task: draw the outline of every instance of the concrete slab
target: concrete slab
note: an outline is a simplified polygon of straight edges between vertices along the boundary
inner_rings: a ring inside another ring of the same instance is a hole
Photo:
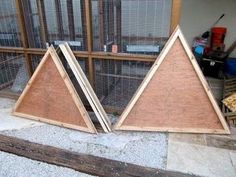
[[[17,130],[25,128],[27,128],[31,127],[45,125],[42,123],[38,122],[22,118],[16,117],[17,116],[12,116],[11,113],[12,109],[10,108],[4,108],[6,109],[1,109],[0,114],[0,131],[11,130]]]
[[[4,109],[14,108],[13,107],[15,103],[15,100],[5,98],[1,98],[0,96],[0,111],[2,111],[3,110],[4,112]]]
[[[170,141],[168,145],[167,170],[173,170],[187,173],[191,173],[197,175],[211,177],[232,177],[236,176],[235,170],[231,160],[230,151],[217,148],[210,147],[191,144],[178,142]]]
[[[236,152],[232,152],[234,151],[230,152],[231,161],[235,170],[236,173]]]
[[[170,141],[179,142],[184,142],[190,144],[205,145],[206,145],[206,143],[205,134],[192,134],[176,133],[169,133],[169,143]]]

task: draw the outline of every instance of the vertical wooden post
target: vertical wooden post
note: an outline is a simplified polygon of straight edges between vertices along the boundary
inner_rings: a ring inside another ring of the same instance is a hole
[[[48,42],[48,32],[46,18],[45,9],[44,0],[37,0],[37,6],[39,17],[40,24],[40,28],[41,38],[44,43],[44,46],[46,46],[46,42]]]
[[[92,7],[91,0],[85,0],[85,11],[86,23],[87,45],[87,49],[90,55],[89,54],[88,61],[88,67],[89,79],[90,83],[94,89],[94,68],[93,59],[91,55],[93,48],[93,41],[92,24]]]
[[[172,34],[172,33],[175,29],[178,24],[179,24],[180,20],[181,12],[182,0],[172,0],[172,6],[171,19],[171,23],[170,34]]]
[[[16,8],[18,18],[19,28],[20,26],[21,38],[22,44],[24,49],[29,48],[29,46],[27,34],[25,21],[23,9],[21,0],[15,0]],[[33,73],[33,71],[31,58],[29,54],[27,54],[26,50],[24,50],[24,54],[26,61],[26,66],[30,77]]]
[[[104,0],[98,0],[99,16],[99,36],[100,50],[102,50],[103,52],[104,46],[104,40],[105,42],[104,37],[105,37],[104,34]]]
[[[24,18],[25,22],[32,25],[28,25],[26,29],[27,38],[28,44],[30,48],[34,48],[35,47],[34,32],[34,22],[32,14],[31,3],[31,1],[29,0],[25,0],[27,1],[21,1],[21,3],[23,11]]]
[[[114,44],[114,5],[113,0],[111,0],[107,2],[108,4],[108,10],[107,8],[108,12],[108,19],[107,23],[108,27],[108,37],[109,43],[111,40]]]
[[[122,27],[121,29],[122,23],[121,21],[122,17],[121,0],[117,0],[116,3],[116,36],[117,34],[116,39],[116,43],[118,47],[118,52],[121,52],[121,47],[122,31]]]
[[[73,0],[67,0],[67,8],[68,18],[69,32],[70,40],[74,41],[75,39],[75,31],[74,20],[73,5]]]
[[[81,16],[82,30],[83,46],[83,50],[87,50],[87,41],[86,26],[86,22],[85,7],[85,0],[80,0]]]
[[[55,5],[56,13],[57,13],[56,15],[58,30],[60,40],[63,40],[64,38],[63,22],[62,17],[62,13],[60,0],[55,0]]]

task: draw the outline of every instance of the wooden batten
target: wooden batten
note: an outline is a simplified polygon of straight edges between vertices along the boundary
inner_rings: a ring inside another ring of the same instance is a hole
[[[31,78],[27,84],[23,92],[19,98],[13,110],[13,115],[44,122],[65,127],[79,130],[92,133],[96,133],[97,132],[84,106],[73,85],[60,60],[54,48],[50,46],[47,51],[39,65]]]
[[[102,106],[94,91],[87,78],[79,64],[76,59],[73,53],[68,44],[60,44],[59,47],[67,62],[71,69],[81,88],[88,101],[96,116],[104,131],[107,132],[111,131],[111,125],[110,121],[107,116],[107,115]]]
[[[188,45],[179,27],[177,27],[171,36],[167,43],[143,81],[126,108],[115,126],[115,129],[120,130],[154,131],[175,132],[202,133],[229,134],[230,132],[227,124],[216,102],[209,86],[199,67],[197,62]]]

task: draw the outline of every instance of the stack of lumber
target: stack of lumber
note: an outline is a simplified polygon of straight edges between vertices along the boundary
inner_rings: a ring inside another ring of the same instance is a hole
[[[231,99],[232,95],[234,95],[236,92],[236,78],[231,78],[229,79],[225,79],[224,82],[224,87],[223,96],[224,98],[222,106],[222,110],[224,115],[229,123],[233,123],[231,124],[236,125],[236,112],[234,111],[235,109],[235,105],[229,104],[227,103],[234,102],[235,104],[235,99]],[[229,110],[232,105],[234,109]]]

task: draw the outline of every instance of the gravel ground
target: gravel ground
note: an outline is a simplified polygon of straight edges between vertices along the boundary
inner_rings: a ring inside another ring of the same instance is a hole
[[[168,139],[166,134],[162,133],[134,132],[117,132],[105,134],[104,133],[100,133],[97,135],[85,133],[68,129],[62,128],[55,126],[45,124],[45,125],[29,128],[18,130],[4,131],[0,132],[2,134],[8,135],[28,140],[30,141],[61,148],[81,153],[89,154],[102,157],[140,165],[149,167],[165,169],[166,165],[167,151],[167,145]]]
[[[22,157],[0,151],[0,161],[3,163],[0,163],[0,176],[3,177],[54,177],[93,177],[93,176],[78,172],[74,170],[53,165],[32,160]]]
[[[166,167],[167,151],[168,135],[164,133],[138,132],[115,132],[106,134],[104,133],[100,133],[96,135],[50,125],[46,124],[41,124],[31,127],[19,127],[19,129],[4,130],[0,131],[0,134],[3,134],[20,138],[34,142],[70,150],[76,152],[98,156],[121,161],[154,168],[160,168],[165,169]],[[73,170],[35,161],[29,159],[6,153],[0,151],[0,161],[5,163],[0,163],[0,176],[9,177],[23,177],[27,176],[31,177],[38,176],[42,177],[51,176],[69,176],[76,177],[78,176],[85,177],[90,176],[88,175],[77,172]],[[12,107],[15,101],[0,98],[0,115],[8,113],[10,117],[10,112],[6,111]],[[114,121],[118,117],[112,116],[108,116]],[[26,119],[20,119],[18,120],[26,121]]]

